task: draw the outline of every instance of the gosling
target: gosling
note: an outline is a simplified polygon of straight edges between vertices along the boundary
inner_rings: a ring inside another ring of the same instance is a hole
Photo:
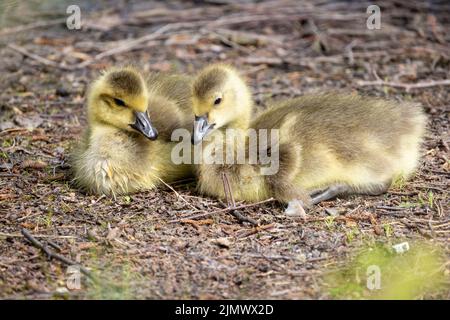
[[[191,105],[191,80],[181,76],[156,74],[144,75],[132,66],[108,69],[92,84],[89,90],[87,104],[88,125],[83,138],[70,155],[75,185],[89,193],[116,196],[154,188],[163,183],[185,178],[192,175],[192,166],[188,164],[174,164],[171,160],[171,152],[173,145],[170,141],[170,133],[177,128],[192,128]]]
[[[420,157],[420,148],[426,125],[426,118],[419,106],[409,103],[400,103],[374,98],[367,98],[356,95],[330,93],[318,95],[309,95],[272,104],[264,113],[251,120],[253,103],[248,86],[236,70],[228,65],[215,64],[207,67],[198,74],[193,85],[193,108],[195,120],[192,142],[196,144],[216,132],[228,129],[279,129],[279,172],[271,176],[262,176],[257,165],[215,165],[201,164],[197,167],[198,187],[201,193],[221,198],[226,198],[221,182],[223,173],[229,175],[232,193],[236,200],[259,201],[271,197],[285,203],[299,199],[306,207],[341,195],[356,194],[378,195],[384,193],[396,179],[406,179],[416,170]]]

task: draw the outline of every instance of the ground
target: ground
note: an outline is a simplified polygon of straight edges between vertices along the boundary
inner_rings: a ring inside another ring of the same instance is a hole
[[[290,299],[371,298],[377,296],[365,286],[364,272],[353,277],[360,253],[383,248],[391,259],[405,259],[422,245],[432,256],[434,269],[427,270],[420,283],[437,274],[439,278],[431,290],[412,290],[406,298],[450,298],[449,263],[450,252],[449,175],[450,88],[448,79],[450,62],[450,5],[444,1],[381,1],[381,29],[368,29],[366,23],[368,2],[286,1],[251,2],[214,1],[104,1],[95,5],[80,1],[82,30],[69,30],[65,23],[68,1],[10,1],[0,6],[0,207],[0,298],[76,299],[97,298],[173,298],[202,299],[243,298]],[[283,99],[307,93],[339,90],[421,103],[429,119],[420,168],[410,181],[398,183],[382,196],[352,196],[322,203],[302,217],[289,217],[284,214],[284,206],[272,201],[245,207],[241,213],[258,221],[259,227],[240,222],[226,211],[217,212],[224,205],[211,198],[199,196],[195,191],[195,181],[183,181],[172,185],[175,191],[165,188],[116,198],[87,195],[72,187],[67,160],[70,149],[86,125],[85,100],[87,86],[103,67],[132,61],[145,70],[184,72],[191,74],[208,63],[223,61],[236,65],[249,80],[258,108],[264,108],[269,99]],[[79,262],[98,281],[92,282],[82,275],[79,290],[69,283],[74,271],[58,259],[50,259],[20,234],[23,227],[54,253]],[[390,247],[406,241],[412,249],[399,258]],[[420,259],[415,259],[401,268],[402,276]],[[356,290],[346,290],[345,283],[354,283]],[[196,214],[205,214],[199,218],[189,217]]]

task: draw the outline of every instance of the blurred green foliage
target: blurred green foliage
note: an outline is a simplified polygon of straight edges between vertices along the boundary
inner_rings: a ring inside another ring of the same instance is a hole
[[[444,266],[445,262],[444,254],[438,246],[425,242],[415,242],[410,244],[410,250],[403,253],[397,253],[391,246],[376,244],[362,250],[347,266],[332,271],[325,279],[326,287],[332,298],[345,299],[418,299],[450,289],[445,282]],[[380,283],[377,289],[377,279]]]

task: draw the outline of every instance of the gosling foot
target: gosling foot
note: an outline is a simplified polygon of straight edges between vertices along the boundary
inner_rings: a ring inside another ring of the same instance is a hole
[[[390,182],[385,183],[368,185],[356,187],[351,186],[343,184],[339,184],[333,185],[323,190],[314,191],[310,194],[312,201],[311,203],[314,205],[327,200],[332,199],[340,195],[357,194],[373,195],[374,196],[379,195],[386,192],[390,185]]]
[[[288,206],[285,210],[284,213],[288,216],[293,216],[305,218],[307,217],[306,211],[308,207],[304,204],[302,200],[295,199],[290,201],[289,200]]]
[[[351,193],[353,190],[350,186],[342,184],[337,184],[329,187],[323,190],[317,191],[313,191],[315,192],[311,193],[312,204],[315,205],[323,201],[325,201],[337,197],[335,196]]]
[[[239,210],[233,210],[229,212],[233,215],[240,223],[242,223],[246,222],[251,224],[255,226],[258,226],[259,224],[257,221],[249,217],[243,215],[241,211]]]

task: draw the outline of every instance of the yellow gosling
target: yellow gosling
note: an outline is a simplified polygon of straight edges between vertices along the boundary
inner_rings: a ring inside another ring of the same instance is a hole
[[[201,164],[197,167],[198,187],[201,193],[221,198],[225,197],[222,182],[222,174],[227,173],[235,200],[259,201],[273,196],[283,203],[298,199],[306,205],[315,204],[342,195],[355,193],[374,195],[384,193],[395,179],[409,177],[417,167],[420,157],[420,148],[426,125],[426,117],[419,106],[409,103],[401,103],[375,98],[369,98],[351,94],[339,94],[333,93],[305,96],[275,103],[250,122],[253,104],[248,86],[236,70],[227,65],[210,65],[200,72],[193,84],[193,110],[195,117],[193,143],[198,144],[203,140],[227,129],[279,129],[279,171],[273,175],[261,175],[261,164],[241,164],[231,165]],[[205,146],[213,142],[204,142]]]
[[[192,121],[189,116],[190,104],[190,81],[185,77],[154,74],[146,76],[133,67],[112,68],[103,73],[90,87],[87,104],[88,126],[82,139],[71,154],[72,170],[75,184],[89,193],[111,195],[127,194],[142,190],[150,190],[163,183],[181,179],[192,175],[192,165],[176,165],[171,160],[171,152],[173,145],[170,141],[170,133],[178,127],[192,128]]]

